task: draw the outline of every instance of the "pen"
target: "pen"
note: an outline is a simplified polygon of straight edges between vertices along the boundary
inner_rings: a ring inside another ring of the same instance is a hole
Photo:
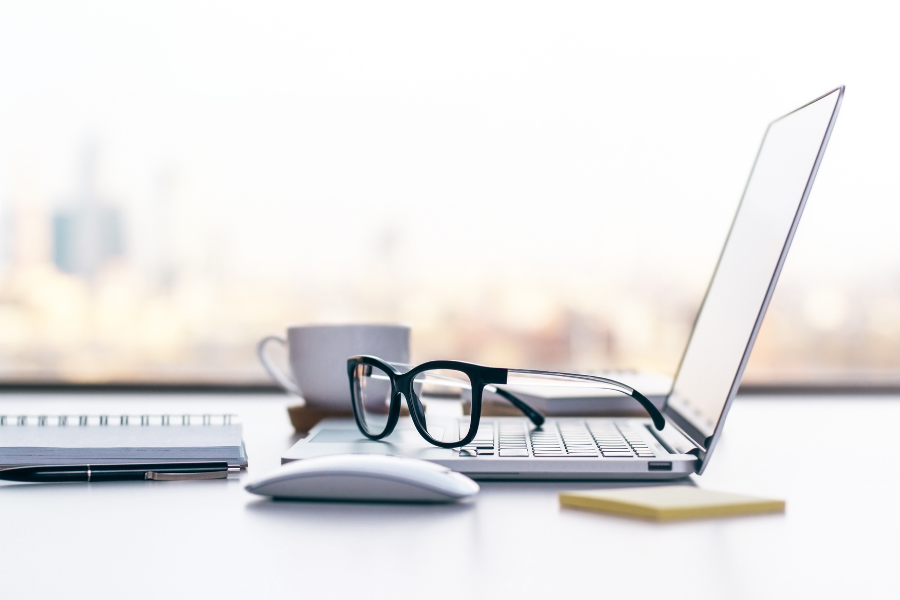
[[[229,471],[228,462],[189,462],[173,463],[54,465],[15,467],[0,470],[0,480],[24,482],[83,482],[133,480],[189,480],[226,478]]]

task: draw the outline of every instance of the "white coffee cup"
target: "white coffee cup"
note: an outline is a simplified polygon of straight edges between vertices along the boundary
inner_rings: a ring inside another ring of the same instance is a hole
[[[404,325],[314,325],[290,327],[287,331],[287,339],[277,336],[268,336],[259,342],[258,354],[262,364],[275,381],[290,393],[302,396],[309,407],[328,408],[350,408],[350,387],[346,366],[348,357],[356,355],[373,355],[390,362],[408,363],[410,327]],[[271,341],[287,345],[291,375],[285,374],[276,367],[266,352],[266,347]]]

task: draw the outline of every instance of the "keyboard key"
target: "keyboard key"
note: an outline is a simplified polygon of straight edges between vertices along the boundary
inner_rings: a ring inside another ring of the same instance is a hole
[[[527,449],[523,448],[521,449],[501,448],[499,452],[499,457],[528,457],[529,453]]]

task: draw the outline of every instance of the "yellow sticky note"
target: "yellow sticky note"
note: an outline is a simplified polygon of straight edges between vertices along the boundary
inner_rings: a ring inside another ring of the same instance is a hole
[[[565,506],[618,514],[660,521],[665,521],[763,513],[784,512],[786,503],[782,500],[766,499],[738,494],[714,491],[683,485],[673,485],[581,491],[560,492],[559,497],[561,505]]]

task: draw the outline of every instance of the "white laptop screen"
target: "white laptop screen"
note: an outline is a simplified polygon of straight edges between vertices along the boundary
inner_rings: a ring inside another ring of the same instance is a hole
[[[842,90],[835,91],[772,123],[766,133],[726,243],[696,321],[667,403],[705,439],[695,441],[708,448],[707,440],[715,431],[728,402],[736,391],[741,375],[795,230],[836,113]]]

